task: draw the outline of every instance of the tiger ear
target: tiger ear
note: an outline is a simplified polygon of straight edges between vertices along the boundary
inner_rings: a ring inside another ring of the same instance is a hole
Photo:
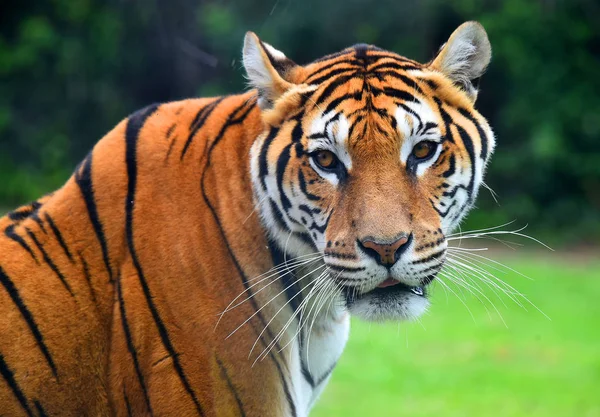
[[[430,65],[431,68],[442,73],[465,91],[474,102],[477,95],[477,89],[473,86],[472,81],[480,77],[485,71],[491,59],[491,48],[486,31],[480,23],[472,21],[461,24],[452,34],[447,42],[441,47],[439,52]]]
[[[286,80],[286,76],[291,70],[297,66],[294,62],[286,57],[282,52],[263,42],[252,32],[247,32],[244,39],[243,56],[243,63],[250,86],[258,90],[258,104],[261,109],[267,109],[273,107],[275,101],[293,86],[293,83]]]

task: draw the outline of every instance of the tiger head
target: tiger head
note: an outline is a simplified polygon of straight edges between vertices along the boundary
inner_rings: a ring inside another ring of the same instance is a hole
[[[423,64],[369,45],[357,45],[303,66],[297,65],[282,53],[250,33],[245,38],[243,61],[251,85],[257,90],[265,131],[254,143],[251,154],[251,170],[256,203],[271,240],[291,258],[321,254],[325,267],[316,286],[336,289],[350,312],[368,320],[408,319],[419,316],[428,307],[427,286],[444,265],[448,233],[454,230],[473,205],[489,158],[494,148],[494,136],[487,122],[474,108],[477,92],[472,82],[482,75],[491,58],[490,44],[482,25],[468,21],[456,30],[431,62]]]

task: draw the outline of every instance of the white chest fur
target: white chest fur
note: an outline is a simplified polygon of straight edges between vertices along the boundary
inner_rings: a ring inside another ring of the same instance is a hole
[[[309,415],[310,410],[327,384],[334,368],[342,353],[349,336],[350,321],[349,313],[342,311],[336,311],[318,318],[315,323],[303,330],[302,336],[296,339],[291,357],[291,385],[293,386],[298,417],[304,417]]]

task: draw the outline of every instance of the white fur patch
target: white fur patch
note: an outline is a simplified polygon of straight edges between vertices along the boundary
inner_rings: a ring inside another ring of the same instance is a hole
[[[350,306],[350,313],[365,320],[381,322],[388,321],[409,320],[413,320],[423,315],[428,309],[430,302],[424,297],[406,293],[396,299],[394,303],[379,303],[373,296],[365,295],[363,299],[358,300]]]

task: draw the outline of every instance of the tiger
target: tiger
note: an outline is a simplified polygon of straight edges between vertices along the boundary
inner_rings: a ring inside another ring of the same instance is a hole
[[[448,236],[473,206],[496,140],[487,120],[474,109],[478,91],[475,85],[491,61],[491,47],[485,30],[478,22],[466,22],[456,29],[430,62],[423,64],[371,45],[359,44],[301,66],[250,31],[244,36],[243,65],[251,88],[241,94],[154,104],[130,115],[99,141],[61,188],[0,218],[0,414],[4,416],[307,416],[329,380],[348,339],[351,315],[367,321],[401,321],[419,318],[429,307],[430,285],[445,262]]]

